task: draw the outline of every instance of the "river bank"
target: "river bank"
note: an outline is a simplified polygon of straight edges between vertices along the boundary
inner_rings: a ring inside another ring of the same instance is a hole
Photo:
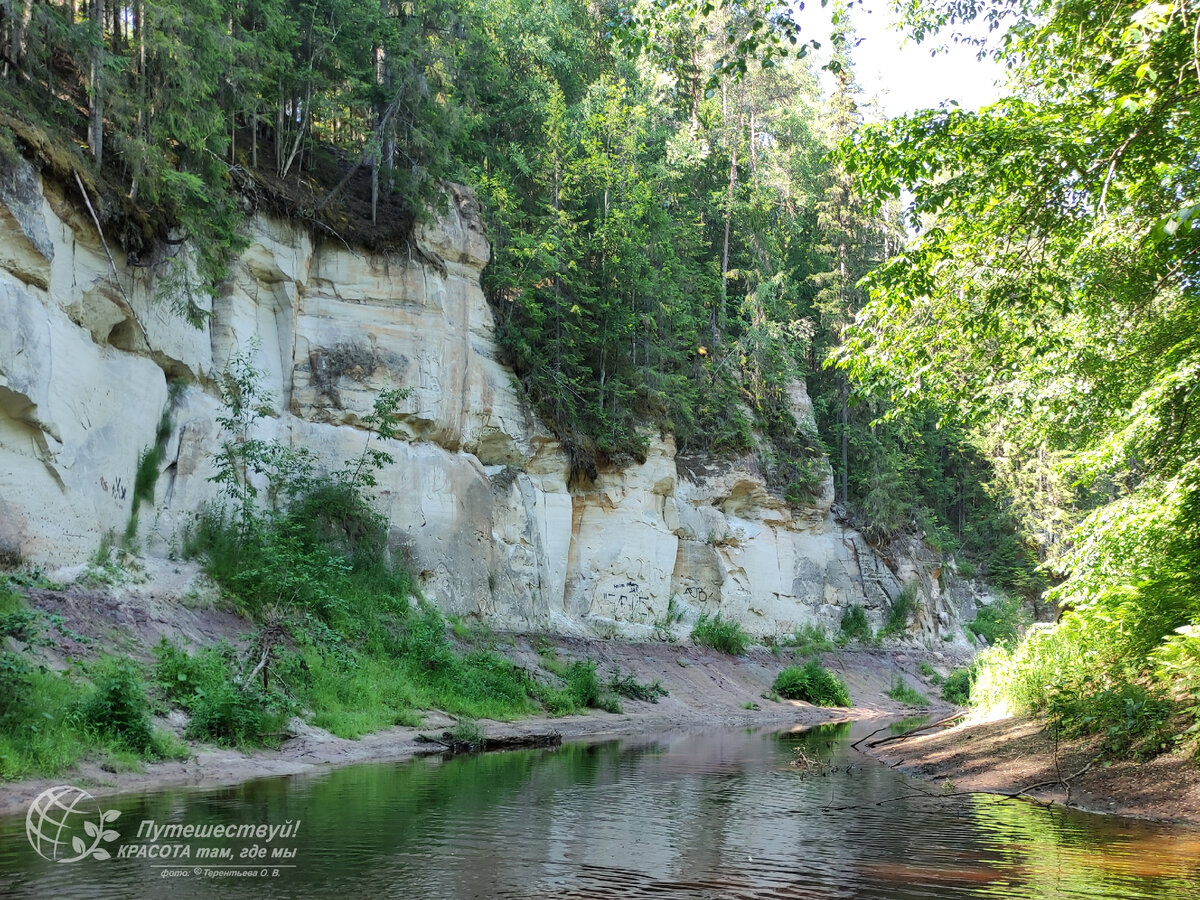
[[[846,682],[855,704],[853,708],[821,708],[797,701],[770,699],[767,695],[777,672],[796,661],[791,651],[755,647],[737,658],[700,646],[660,643],[637,644],[541,635],[505,635],[505,653],[519,664],[536,666],[537,650],[552,646],[561,659],[594,659],[601,673],[615,667],[643,682],[660,681],[669,693],[656,703],[624,699],[621,714],[594,710],[585,715],[556,717],[540,715],[509,722],[479,722],[488,737],[514,737],[558,731],[566,740],[637,734],[681,728],[732,728],[768,725],[804,726],[833,721],[928,712],[907,707],[885,696],[898,678],[931,692],[917,669],[922,661],[948,668],[949,662],[922,651],[851,650],[822,654],[822,662]],[[146,763],[141,771],[115,772],[104,769],[104,763],[89,759],[54,777],[28,780],[0,785],[0,814],[19,813],[42,791],[57,784],[74,784],[97,796],[148,791],[171,786],[219,787],[268,776],[297,774],[324,767],[366,762],[401,761],[430,751],[430,745],[417,741],[421,733],[439,733],[457,721],[439,711],[428,711],[421,728],[392,728],[353,740],[343,739],[294,718],[288,726],[292,735],[277,749],[243,750],[191,743],[189,760]],[[182,733],[181,719],[160,719],[157,724]]]
[[[953,791],[976,791],[1001,794],[1021,792],[1035,800],[1057,803],[1083,810],[1200,826],[1200,765],[1195,757],[1183,752],[1165,753],[1150,761],[1105,761],[1098,756],[1099,737],[1057,741],[1043,722],[1027,717],[1014,717],[990,722],[965,725],[890,741],[863,749],[888,766]]]

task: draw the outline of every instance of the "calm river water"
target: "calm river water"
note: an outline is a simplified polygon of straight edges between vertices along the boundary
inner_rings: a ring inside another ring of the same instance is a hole
[[[264,898],[745,898],[1106,898],[1200,898],[1200,832],[979,797],[946,798],[850,749],[849,744],[874,726],[825,726],[803,734],[771,730],[678,732],[536,751],[339,768],[314,776],[265,779],[222,790],[168,791],[96,801],[71,791],[47,799],[44,818],[34,815],[31,829],[44,854],[61,859],[97,847],[111,856],[68,862],[45,860],[31,845],[27,816],[0,818],[0,896],[39,898],[243,897]],[[808,775],[790,765],[798,748],[836,770]],[[936,795],[878,802],[924,790]]]

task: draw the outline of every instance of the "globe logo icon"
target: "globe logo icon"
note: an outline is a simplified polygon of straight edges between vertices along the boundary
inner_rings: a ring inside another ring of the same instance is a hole
[[[110,854],[99,846],[101,842],[116,839],[117,831],[105,830],[105,823],[113,821],[121,814],[119,810],[101,811],[96,799],[86,791],[70,785],[60,785],[41,792],[30,805],[26,818],[26,832],[31,845],[40,856],[51,861],[69,863],[91,856],[100,859],[108,859]]]

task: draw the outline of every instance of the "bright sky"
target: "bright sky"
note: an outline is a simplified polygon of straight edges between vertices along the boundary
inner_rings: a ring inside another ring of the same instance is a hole
[[[886,116],[893,117],[918,109],[938,107],[945,100],[956,100],[961,106],[974,109],[999,99],[1000,91],[993,82],[1002,77],[1003,68],[990,60],[976,60],[973,48],[952,45],[947,52],[930,56],[931,40],[919,46],[896,30],[895,17],[886,0],[874,0],[852,10],[852,18],[861,42],[853,52],[857,78],[867,98],[877,100]],[[804,35],[822,42],[821,62],[827,57],[830,9],[821,7],[819,0],[809,0],[796,16]]]

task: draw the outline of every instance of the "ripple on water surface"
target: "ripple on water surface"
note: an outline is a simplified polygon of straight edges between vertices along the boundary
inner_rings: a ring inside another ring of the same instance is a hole
[[[0,895],[42,898],[172,897],[405,898],[857,898],[887,900],[946,898],[1087,898],[1110,900],[1200,898],[1200,832],[980,797],[945,798],[852,750],[849,725],[799,732],[757,731],[682,732],[535,751],[342,768],[317,776],[267,779],[213,792],[168,791],[104,801],[121,812],[114,857],[123,845],[145,843],[135,835],[139,821],[184,824],[300,822],[291,859],[250,876],[214,878],[188,864],[178,877],[161,878],[164,862],[118,858],[62,864],[40,859],[26,839],[24,816],[0,821]],[[194,841],[228,848],[235,866],[252,840]],[[791,766],[798,749],[821,765],[806,770]]]

